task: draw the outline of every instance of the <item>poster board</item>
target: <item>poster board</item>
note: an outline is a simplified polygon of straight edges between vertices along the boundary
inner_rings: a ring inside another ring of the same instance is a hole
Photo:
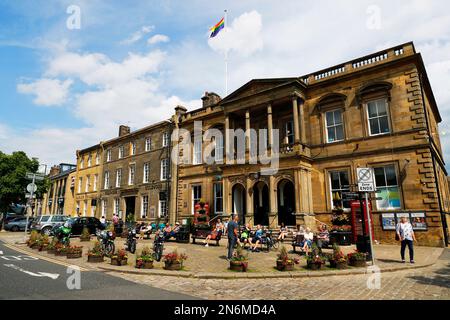
[[[413,230],[425,231],[428,230],[427,224],[426,221],[426,216],[424,212],[419,212],[421,213],[411,213],[410,216],[410,221],[413,227]]]
[[[385,231],[395,231],[396,229],[396,217],[394,213],[384,213],[382,214],[381,215],[381,221],[382,229]]]

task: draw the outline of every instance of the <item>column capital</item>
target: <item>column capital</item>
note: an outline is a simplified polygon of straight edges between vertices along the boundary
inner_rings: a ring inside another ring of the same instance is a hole
[[[291,99],[294,100],[300,99],[303,100],[303,98],[299,93],[295,92],[294,92],[290,94]]]

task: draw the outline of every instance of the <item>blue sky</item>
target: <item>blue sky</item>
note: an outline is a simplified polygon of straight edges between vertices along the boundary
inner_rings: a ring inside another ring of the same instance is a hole
[[[382,49],[413,40],[418,51],[422,52],[444,122],[441,126],[441,136],[447,160],[450,150],[449,128],[450,118],[450,18],[448,1],[353,1],[349,0],[289,1],[248,0],[244,1],[128,1],[0,0],[0,150],[7,152],[23,150],[49,165],[75,161],[75,150],[115,136],[119,124],[128,124],[135,129],[167,118],[178,103],[192,109],[200,105],[200,98],[206,90],[224,94],[224,77],[223,48],[229,49],[229,91],[234,90],[253,78],[270,77],[298,76]],[[208,41],[208,28],[220,20],[225,8],[229,11],[229,37]],[[72,5],[80,7],[81,25],[79,31],[66,28],[67,8]]]

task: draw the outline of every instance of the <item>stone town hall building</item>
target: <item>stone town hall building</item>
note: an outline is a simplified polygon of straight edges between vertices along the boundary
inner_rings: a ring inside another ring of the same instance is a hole
[[[161,140],[164,134],[183,128],[189,135],[174,134],[170,145],[160,143],[158,156],[142,151],[139,159],[127,158],[130,162],[111,167],[105,156],[105,146],[94,148],[101,157],[97,180],[97,217],[103,212],[110,218],[114,210],[112,203],[117,198],[123,211],[128,213],[123,195],[137,197],[133,212],[137,219],[151,220],[163,216],[173,223],[192,216],[195,204],[202,198],[209,203],[213,215],[239,214],[242,222],[267,225],[273,228],[283,223],[292,226],[303,224],[314,226],[320,222],[329,223],[334,210],[338,208],[351,209],[343,194],[352,190],[356,182],[356,169],[361,166],[374,168],[377,192],[371,195],[371,202],[376,239],[386,243],[394,241],[394,233],[382,224],[382,218],[407,213],[425,217],[426,228],[416,234],[420,244],[428,245],[443,245],[446,240],[450,209],[448,183],[438,129],[441,118],[422,59],[412,43],[408,43],[301,77],[252,80],[223,99],[214,93],[205,93],[202,108],[188,112],[184,107],[178,106],[171,120],[148,129]],[[245,142],[244,164],[230,163],[227,158],[236,156],[227,150],[227,129],[242,129],[246,134],[248,129],[267,129],[268,154],[279,156],[279,169],[272,175],[261,174],[267,166],[260,161],[249,163],[254,154],[249,151],[253,141],[248,133],[237,144]],[[106,171],[109,181],[120,166],[126,174],[148,170],[152,173],[152,179],[140,181],[138,186],[122,192],[120,184],[114,194],[104,188]],[[224,133],[225,140],[198,141],[187,147],[181,140],[189,138],[194,141],[194,121],[202,121],[202,133],[212,128]],[[143,140],[140,149],[145,150],[146,131],[139,130],[137,137],[129,133],[109,143],[111,150],[125,144],[128,149],[133,138]],[[178,148],[169,168],[162,163],[172,155],[163,148]],[[207,147],[218,160],[206,165],[204,158]],[[158,194],[147,196],[147,202],[143,208],[144,197],[153,189],[146,184],[153,184]],[[154,215],[142,215],[141,209],[154,207]],[[160,207],[160,191],[167,191],[164,197],[164,208]],[[279,143],[279,150],[271,149],[275,142]],[[99,208],[103,202],[107,207]],[[163,183],[169,178],[170,184]]]

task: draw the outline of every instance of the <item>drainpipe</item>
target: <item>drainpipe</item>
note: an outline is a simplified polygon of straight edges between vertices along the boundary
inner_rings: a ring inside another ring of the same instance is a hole
[[[444,237],[445,246],[448,246],[448,241],[447,226],[445,214],[442,207],[441,196],[436,167],[435,162],[435,153],[432,146],[432,143],[434,140],[431,134],[429,126],[427,110],[426,109],[425,99],[424,97],[422,73],[419,73],[420,86],[423,106],[428,135],[430,142],[430,148],[432,160],[433,170],[435,178],[435,183],[438,197],[438,201],[441,218]]]

